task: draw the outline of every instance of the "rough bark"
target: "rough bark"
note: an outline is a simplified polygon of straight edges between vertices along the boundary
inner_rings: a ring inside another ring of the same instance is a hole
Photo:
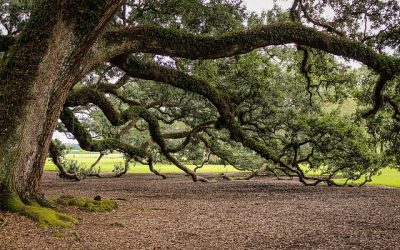
[[[34,12],[26,30],[14,46],[0,74],[1,88],[0,125],[1,129],[0,136],[2,142],[0,149],[3,154],[0,160],[0,176],[4,189],[8,190],[4,198],[17,195],[26,200],[38,189],[38,177],[42,171],[37,166],[44,161],[41,151],[46,151],[48,147],[48,139],[51,135],[50,129],[57,117],[57,108],[49,106],[53,90],[57,84],[61,85],[65,84],[65,80],[59,77],[67,73],[62,63],[69,52],[68,51],[72,39],[72,35],[70,30],[59,16],[57,9],[60,3],[55,2],[51,4],[45,4],[39,5],[40,10]],[[49,12],[52,18],[43,18],[43,12]],[[39,46],[38,41],[44,42]]]
[[[115,11],[122,1],[76,1],[68,0],[48,1],[43,0],[35,2],[31,16],[21,35],[17,38],[0,70],[0,150],[2,154],[0,158],[0,208],[18,211],[23,208],[23,204],[40,203],[44,201],[39,189],[39,183],[52,135],[64,102],[71,86],[87,73],[82,65],[82,61],[95,39],[101,32],[105,24]],[[98,7],[93,9],[93,3]],[[54,216],[59,219],[63,216]]]

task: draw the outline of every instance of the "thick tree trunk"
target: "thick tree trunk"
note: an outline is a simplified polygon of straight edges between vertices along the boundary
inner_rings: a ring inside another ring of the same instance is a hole
[[[74,78],[65,66],[66,60],[70,54],[71,44],[74,38],[71,28],[66,25],[58,13],[54,13],[54,18],[42,23],[36,21],[36,27],[30,32],[24,34],[15,46],[13,51],[1,72],[1,111],[2,117],[0,121],[1,133],[1,140],[0,151],[3,155],[0,159],[0,179],[2,190],[3,207],[11,206],[6,201],[19,195],[25,203],[38,194],[39,182],[42,172],[42,167],[45,161],[51,138],[63,101],[55,101],[56,96],[61,100],[66,97],[56,93],[57,89],[69,88]],[[38,34],[39,29],[44,30]]]
[[[60,26],[60,21],[53,19],[47,22],[39,21],[35,24],[43,30],[37,34],[37,27],[27,27],[32,29],[23,34],[11,52],[1,71],[1,93],[0,122],[1,132],[0,137],[1,141],[0,150],[2,154],[0,161],[0,180],[2,192],[1,203],[2,207],[12,209],[13,204],[9,204],[9,200],[19,197],[26,198],[36,191],[37,187],[36,176],[40,175],[40,171],[35,169],[35,164],[38,160],[37,156],[46,145],[45,134],[45,119],[54,83],[60,70],[52,61],[62,59],[62,53],[51,53],[51,49],[60,41],[60,37],[55,36],[56,26]]]
[[[95,8],[86,1],[58,0],[41,0],[31,15],[26,27],[9,53],[6,60],[0,69],[0,208],[18,211],[23,204],[29,204],[43,201],[39,188],[39,184],[54,129],[69,89],[85,74],[88,69],[83,62],[88,51],[108,20],[123,1],[97,1]],[[86,24],[75,22],[85,20],[85,16],[89,19]],[[78,19],[74,14],[84,16]]]

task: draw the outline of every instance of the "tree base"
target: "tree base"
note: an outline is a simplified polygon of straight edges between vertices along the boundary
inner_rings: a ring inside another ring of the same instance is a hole
[[[35,202],[28,205],[24,204],[18,195],[14,194],[7,197],[0,202],[3,209],[11,212],[15,212],[28,217],[37,222],[41,227],[69,227],[78,222],[78,220],[65,214],[58,212],[52,208],[44,207]],[[71,196],[63,196],[55,200],[55,204],[63,206],[75,206],[91,212],[101,212],[110,211],[117,208],[118,206],[116,202],[108,199],[102,199],[98,196],[96,200],[75,197]]]
[[[47,227],[69,227],[78,222],[78,220],[72,217],[62,213],[55,211],[54,209],[43,207],[37,204],[27,205],[22,202],[20,198],[16,195],[12,195],[2,202],[3,208],[9,211],[18,213],[22,215],[26,216],[37,222],[40,226]]]
[[[39,206],[25,206],[25,208],[21,213],[39,223],[40,226],[49,227],[69,227],[78,222],[78,220],[72,217],[62,213],[60,213],[52,209]]]

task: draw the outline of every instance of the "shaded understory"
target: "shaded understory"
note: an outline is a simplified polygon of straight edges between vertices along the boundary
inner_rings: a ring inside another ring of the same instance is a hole
[[[190,179],[181,175],[169,175],[168,180],[161,180],[154,175],[130,174],[119,179],[87,179],[80,182],[69,182],[58,179],[54,173],[46,172],[44,176],[44,192],[51,197],[57,197],[61,195],[70,195],[88,197],[100,196],[117,199],[119,206],[117,210],[105,213],[91,213],[72,207],[67,208],[64,212],[82,220],[73,228],[39,228],[35,223],[24,217],[8,213],[0,212],[0,217],[6,220],[5,226],[0,222],[0,249],[18,249],[22,248],[37,249],[56,249],[60,248],[75,249],[270,249],[316,248],[323,249],[396,249],[400,243],[400,189],[368,186],[364,188],[306,187],[296,181],[279,181],[269,178],[259,178],[249,181],[206,183],[193,183]]]

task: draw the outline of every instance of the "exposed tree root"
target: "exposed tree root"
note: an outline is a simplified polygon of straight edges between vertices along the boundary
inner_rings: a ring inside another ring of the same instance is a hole
[[[38,205],[36,206],[25,206],[23,210],[20,210],[21,214],[25,215],[30,218],[39,223],[40,226],[49,227],[68,227],[72,226],[73,223],[77,223],[79,221],[78,220],[72,217],[62,213],[60,213],[52,209],[43,207],[42,207]]]
[[[69,227],[78,222],[78,220],[68,215],[59,212],[51,208],[43,207],[36,202],[32,202],[28,205],[24,204],[17,194],[13,194],[2,200],[1,204],[3,209],[11,212],[15,212],[28,217],[38,223],[39,226],[46,227]],[[118,206],[117,202],[107,199],[103,199],[99,196],[96,196],[95,199],[78,198],[70,196],[63,196],[53,202],[60,206],[76,206],[91,212],[101,212],[110,211],[117,208]],[[0,218],[0,228],[4,226],[6,222],[4,219]]]
[[[40,226],[47,227],[69,227],[78,222],[78,220],[72,217],[62,213],[58,212],[53,209],[43,207],[37,204],[25,205],[17,195],[11,195],[7,200],[3,201],[3,207],[7,210],[12,212],[16,212],[20,214],[28,217],[37,222]]]

